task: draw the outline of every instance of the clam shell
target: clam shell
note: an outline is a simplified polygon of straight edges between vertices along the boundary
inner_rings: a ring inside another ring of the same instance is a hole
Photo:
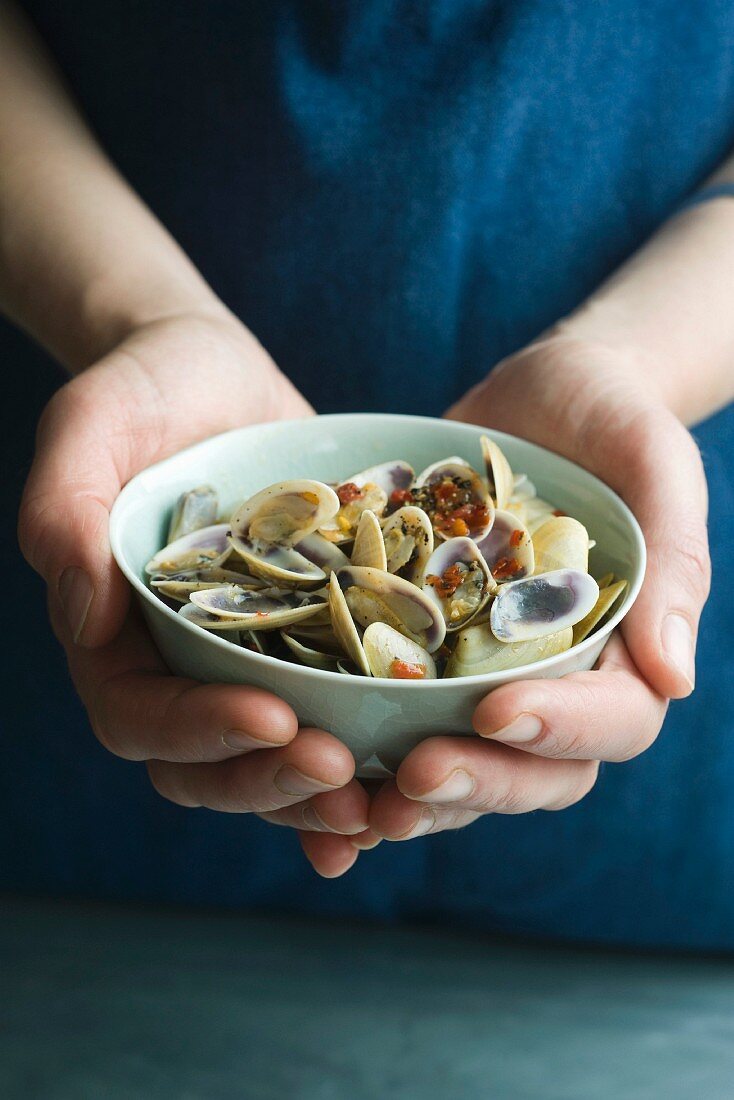
[[[236,510],[231,519],[232,535],[259,542],[277,544],[284,547],[292,547],[334,517],[340,509],[339,499],[333,489],[321,482],[304,479],[298,479],[273,484],[253,495]]]
[[[314,565],[320,568],[325,575],[329,575],[332,571],[349,564],[349,558],[340,548],[318,532],[313,532],[297,543],[294,549]]]
[[[394,573],[415,584],[422,584],[426,564],[434,548],[434,534],[430,519],[423,509],[410,505],[398,509],[385,521],[382,530],[386,554],[386,568],[390,573]]]
[[[151,587],[157,590],[163,596],[184,603],[188,602],[191,592],[220,587],[224,584],[235,584],[243,588],[258,589],[264,587],[264,583],[256,578],[223,569],[215,569],[210,572],[218,575],[211,577],[207,573],[176,575],[170,578],[164,576],[151,578]]]
[[[196,573],[221,566],[231,554],[231,546],[228,540],[229,525],[225,523],[202,528],[185,535],[164,547],[147,564],[145,568],[148,574],[170,575],[188,573]]]
[[[511,511],[497,510],[492,528],[486,536],[478,542],[479,549],[494,579],[498,583],[508,580],[516,580],[533,573],[535,562],[533,542],[529,532],[522,521]]]
[[[612,609],[627,587],[627,580],[622,580],[600,588],[599,595],[596,603],[589,613],[573,626],[573,645],[577,644],[588,636],[602,621]]]
[[[476,540],[482,539],[490,530],[494,519],[494,506],[483,480],[477,472],[467,463],[459,458],[452,457],[430,465],[417,477],[413,494],[416,502],[428,515],[437,537],[446,538],[457,532],[444,532],[437,525],[437,518],[440,514],[433,491],[442,482],[454,481],[465,491],[469,499],[467,503],[484,506],[488,519],[480,525],[476,525],[463,532]]]
[[[577,520],[569,516],[554,516],[537,528],[532,537],[535,560],[534,573],[541,574],[560,569],[573,569],[584,573],[588,571],[589,538],[587,529]]]
[[[287,647],[300,663],[308,667],[331,671],[335,671],[340,655],[325,652],[314,648],[287,631],[281,631],[281,638]]]
[[[181,494],[174,507],[168,531],[167,542],[170,544],[185,535],[216,523],[218,510],[218,497],[216,491],[212,487],[203,485]]]
[[[430,653],[421,646],[383,622],[374,622],[366,628],[363,639],[363,645],[373,677],[396,679],[435,679],[437,675],[435,663]],[[406,675],[410,670],[414,670],[417,675]]]
[[[179,608],[178,613],[181,617],[205,629],[219,631],[238,632],[242,630],[242,623],[232,619],[223,619],[213,615],[192,603],[187,603]]]
[[[385,544],[380,523],[375,513],[370,510],[365,510],[361,515],[355,537],[351,555],[351,565],[375,568],[383,571],[387,570],[387,562]]]
[[[421,589],[402,578],[374,569],[350,566],[333,574],[344,592],[348,608],[358,623],[365,628],[375,621],[386,622],[431,652],[435,651],[441,644],[445,636],[445,622],[437,606]]]
[[[514,475],[506,457],[497,443],[486,436],[482,436],[480,442],[490,493],[494,499],[496,508],[503,511],[511,499],[515,485]]]
[[[346,654],[350,662],[357,667],[359,673],[368,676],[372,673],[361,640],[345,598],[336,573],[332,573],[329,582],[329,608],[333,630],[339,644]]]
[[[507,671],[534,663],[567,650],[571,647],[573,636],[571,627],[537,638],[509,644],[496,640],[489,624],[469,626],[459,634],[444,673],[444,678],[451,678]]]
[[[563,569],[540,575],[536,575],[502,585],[492,605],[490,620],[491,630],[500,642],[510,643],[538,638],[574,625],[589,613],[598,599],[599,591],[597,584],[589,574],[570,569]]]
[[[527,474],[515,474],[514,481],[510,503],[517,503],[529,500],[537,496],[537,491],[535,485],[529,478]]]
[[[276,629],[310,617],[323,606],[323,599],[312,595],[275,589],[248,590],[233,585],[191,593],[191,603],[211,615],[238,623],[241,629],[256,630]]]
[[[481,610],[497,587],[488,567],[476,542],[468,537],[457,537],[446,540],[438,545],[427,563],[423,591],[437,606],[445,621],[447,633],[455,631],[463,627]],[[447,571],[456,566],[462,575],[460,582],[452,594],[445,596],[441,595],[441,582]]]
[[[323,584],[326,578],[326,573],[293,547],[263,541],[243,536],[230,535],[231,546],[236,550],[251,573],[273,586],[288,586],[309,588]]]

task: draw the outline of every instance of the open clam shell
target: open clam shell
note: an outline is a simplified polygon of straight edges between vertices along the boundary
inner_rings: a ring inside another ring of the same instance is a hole
[[[349,662],[355,666],[360,674],[371,676],[370,667],[358,632],[336,574],[332,572],[329,583],[329,608],[333,630],[339,644],[346,655]],[[343,671],[341,667],[337,670]]]
[[[492,605],[490,619],[491,631],[500,642],[510,643],[539,638],[574,625],[590,612],[598,598],[599,590],[596,582],[589,574],[570,569],[563,569],[540,575],[536,575],[502,585]]]
[[[148,574],[170,575],[188,573],[196,573],[221,566],[231,554],[231,546],[228,539],[229,524],[224,523],[202,528],[178,538],[158,552],[147,564],[145,568]]]
[[[480,625],[471,625],[458,634],[455,646],[449,658],[444,674],[444,678],[451,678],[507,671],[534,663],[567,650],[571,647],[573,639],[572,627],[568,627],[541,637],[509,644],[497,641],[488,623]]]
[[[433,464],[421,472],[412,491],[414,502],[426,512],[438,537],[467,536],[479,540],[487,534],[493,524],[495,508],[484,481],[472,467],[461,459],[452,457]]]
[[[350,566],[333,574],[344,592],[347,605],[354,619],[364,628],[376,621],[385,622],[425,648],[433,653],[442,643],[446,634],[445,622],[439,608],[421,589],[400,577],[374,569]]]
[[[370,510],[365,510],[360,517],[352,549],[351,560],[351,565],[374,568],[385,571],[387,567],[386,549],[381,526],[376,514]]]
[[[553,516],[536,529],[532,537],[535,558],[534,573],[541,574],[560,569],[573,569],[582,572],[588,572],[589,537],[587,529],[577,520],[569,516]]]
[[[516,580],[533,573],[535,564],[534,546],[529,532],[522,521],[511,511],[497,510],[492,528],[486,536],[478,542],[479,549],[495,581],[501,583],[510,580]]]
[[[188,603],[181,606],[178,610],[178,614],[183,618],[207,630],[233,632],[242,630],[242,623],[232,619],[223,619],[206,611],[192,603]]]
[[[292,547],[232,534],[230,538],[231,545],[236,550],[251,573],[272,586],[282,585],[295,587],[310,588],[324,584],[326,577],[326,572]]]
[[[336,671],[338,661],[341,659],[341,653],[337,652],[330,653],[314,647],[306,640],[288,630],[282,630],[281,637],[283,642],[299,662],[308,667],[325,670]]]
[[[414,476],[413,467],[401,460],[392,460],[351,475],[337,486],[336,492],[340,502],[340,508],[334,519],[322,526],[322,534],[331,541],[338,543],[350,540],[354,537],[363,512],[369,510],[379,517],[384,513],[393,494],[406,492],[412,483]]]
[[[387,624],[380,622],[374,622],[366,628],[363,638],[363,646],[373,676],[381,678],[418,680],[433,679],[437,677],[436,665],[430,653],[421,646]]]
[[[406,505],[393,513],[384,523],[382,531],[386,554],[386,568],[390,573],[394,573],[415,584],[421,584],[428,560],[434,549],[434,538],[433,529],[430,519],[424,510],[416,506]]]
[[[455,631],[466,625],[483,607],[498,588],[476,542],[468,537],[458,537],[446,540],[437,546],[427,563],[423,591],[437,606],[445,621],[447,633]]]
[[[321,482],[305,479],[296,479],[273,484],[253,495],[234,512],[231,519],[231,528],[233,536],[259,542],[275,544],[291,548],[336,515],[340,507],[339,500],[333,489]]]
[[[314,565],[320,568],[325,575],[329,575],[332,571],[349,564],[349,558],[341,549],[318,532],[313,532],[297,543],[294,549]]]
[[[247,590],[232,585],[191,593],[191,603],[211,615],[239,623],[241,629],[256,630],[277,629],[308,618],[323,607],[324,599],[313,595],[276,589]]]
[[[203,485],[181,494],[174,507],[170,522],[167,540],[169,544],[184,536],[202,528],[211,526],[216,523],[218,511],[218,497],[216,491],[212,487]]]
[[[513,472],[505,455],[497,443],[486,436],[482,436],[480,442],[490,494],[494,499],[495,507],[500,510],[504,510],[512,497],[515,483]]]
[[[586,638],[607,616],[627,588],[627,580],[621,580],[601,587],[597,601],[589,613],[581,620],[573,626],[573,644],[575,645]]]
[[[212,588],[220,587],[224,584],[235,584],[245,588],[259,589],[264,587],[264,582],[254,577],[221,568],[215,568],[207,571],[189,574],[176,574],[172,576],[153,576],[150,581],[151,587],[157,590],[164,596],[184,603],[188,601],[192,592]]]

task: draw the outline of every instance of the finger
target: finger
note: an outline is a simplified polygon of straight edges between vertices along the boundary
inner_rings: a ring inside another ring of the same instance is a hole
[[[594,784],[599,766],[594,761],[551,760],[518,752],[506,746],[469,738],[437,737],[420,743],[401,764],[394,783],[387,783],[373,800],[370,816],[370,829],[387,839],[402,840],[468,824],[482,813],[516,814],[541,809],[552,810],[566,808],[585,796]]]
[[[218,761],[257,749],[279,747],[293,740],[298,730],[297,716],[285,702],[258,688],[219,684],[207,685],[167,674],[161,659],[148,634],[137,607],[131,611],[115,641],[95,650],[71,645],[68,649],[69,668],[75,685],[86,705],[95,735],[108,750],[125,759],[139,761],[153,759],[178,762]],[[57,603],[49,601],[51,617],[58,627],[63,641],[68,639]]]
[[[707,489],[699,451],[693,440],[672,415],[663,410],[647,417],[635,427],[625,449],[630,456],[624,494],[641,525],[647,543],[648,559],[646,578],[639,597],[623,623],[622,630],[634,662],[656,691],[667,697],[678,698],[691,693],[695,679],[695,644],[699,618],[710,589],[710,566],[706,531]]]
[[[521,681],[500,687],[484,698],[474,711],[473,726],[480,735],[525,751],[547,757],[613,761],[627,760],[648,749],[660,731],[668,702],[651,689],[636,669],[621,638],[614,635],[603,652],[596,670],[566,675],[562,679]]]
[[[369,813],[369,798],[364,787],[354,778],[342,788],[317,795],[302,803],[260,815],[265,821],[306,831],[325,832],[357,836],[367,830]]]
[[[205,808],[234,813],[252,812],[267,813],[305,801],[315,795],[344,786],[353,778],[355,763],[346,746],[329,734],[315,729],[303,729],[286,747],[259,751],[218,763],[189,764],[149,761],[147,767],[153,785],[163,797],[180,805]]]
[[[347,837],[338,836],[333,834],[323,834],[303,831],[298,835],[305,855],[318,874],[327,879],[339,877],[348,871],[357,860],[359,853]]]
[[[129,602],[129,587],[111,557],[108,534],[109,512],[125,478],[132,472],[124,456],[131,446],[120,441],[119,415],[114,406],[115,394],[101,394],[95,381],[81,377],[63,387],[50,402],[39,424],[36,454],[24,492],[19,517],[18,536],[23,555],[59,597],[73,640],[85,645],[101,645],[113,638],[122,622]],[[113,439],[117,441],[118,460],[112,450]]]

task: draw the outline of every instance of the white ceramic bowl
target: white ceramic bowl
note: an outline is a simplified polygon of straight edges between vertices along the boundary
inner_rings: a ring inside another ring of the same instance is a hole
[[[330,730],[353,751],[361,777],[391,773],[412,747],[432,734],[470,734],[473,709],[487,692],[503,684],[525,678],[554,677],[593,667],[608,637],[632,605],[640,589],[646,565],[643,535],[631,512],[611,489],[580,467],[544,449],[514,437],[455,422],[419,417],[363,414],[346,414],[245,427],[201,442],[141,472],[123,489],[112,510],[110,532],[113,555],[135,590],[157,646],[173,673],[205,681],[256,685],[276,693],[294,708],[302,724]],[[542,496],[584,523],[597,544],[590,557],[590,569],[597,575],[610,570],[630,582],[624,600],[603,628],[569,651],[511,672],[425,682],[373,679],[311,669],[254,653],[185,621],[152,593],[145,583],[144,564],[163,545],[172,506],[181,492],[204,482],[216,487],[225,510],[269,483],[299,476],[334,482],[371,465],[394,458],[407,459],[418,470],[447,455],[459,454],[481,469],[479,437],[485,431],[499,442],[515,472],[527,473]]]

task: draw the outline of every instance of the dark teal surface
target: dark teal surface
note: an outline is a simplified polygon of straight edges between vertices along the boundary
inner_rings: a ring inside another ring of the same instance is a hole
[[[484,937],[406,927],[394,931],[355,925],[112,907],[15,901],[6,903],[0,929],[2,992],[0,1036],[0,1096],[8,1100],[398,1100],[731,1100],[734,1077],[734,963],[635,956],[503,944]]]
[[[436,414],[494,364],[578,302],[665,219],[731,148],[734,137],[734,5],[728,0],[676,4],[666,0],[237,0],[25,1],[109,153],[236,313],[244,319],[320,411],[380,410]],[[1,329],[0,362],[6,365],[0,487],[9,657],[0,663],[3,763],[0,773],[0,860],[3,883],[11,889],[395,920],[430,919],[489,931],[624,943],[734,949],[734,584],[734,409],[718,415],[698,431],[710,480],[714,589],[703,619],[696,696],[673,707],[658,744],[638,761],[603,768],[597,788],[580,805],[562,813],[486,818],[467,831],[377,848],[339,882],[319,881],[302,859],[294,835],[252,819],[176,808],[155,796],[141,767],[114,760],[94,742],[45,622],[42,591],[13,548],[14,513],[37,414],[54,381],[47,364],[18,337]]]

